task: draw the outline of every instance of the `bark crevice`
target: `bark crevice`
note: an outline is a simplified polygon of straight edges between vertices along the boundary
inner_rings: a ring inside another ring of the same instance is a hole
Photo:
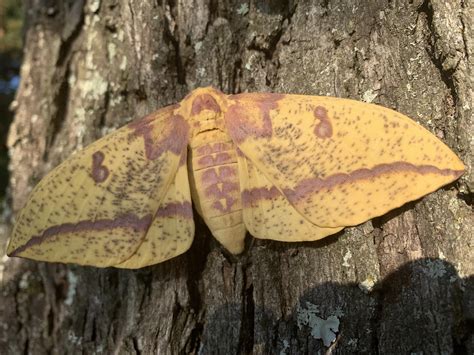
[[[340,353],[474,353],[474,274],[472,242],[473,200],[466,178],[360,226],[350,227],[322,241],[289,244],[257,240],[240,256],[229,256],[214,239],[194,210],[196,229],[194,243],[186,253],[161,264],[135,271],[37,263],[6,259],[0,296],[0,318],[9,327],[0,327],[0,348],[12,353],[46,354],[59,349],[66,353],[173,354],[177,353],[284,354],[327,352]],[[86,134],[85,142],[101,135],[101,128],[115,126],[184,97],[190,88],[213,85],[228,93],[258,91],[320,95],[335,94],[377,102],[410,115],[468,158],[470,137],[474,135],[469,115],[471,80],[467,74],[471,17],[449,13],[444,3],[436,0],[363,2],[319,1],[278,1],[273,8],[268,1],[231,3],[219,0],[165,1],[154,2],[105,0],[84,3],[77,0],[67,12],[59,0],[52,0],[55,16],[46,16],[46,2],[28,0],[28,33],[15,121],[10,134],[13,209],[16,213],[25,201],[35,175],[40,175],[83,141],[77,134]],[[323,346],[317,327],[336,314],[340,322],[337,340],[329,349]],[[468,11],[468,2],[452,3],[454,10]],[[459,29],[438,17],[445,15],[459,22]],[[462,40],[453,47],[451,39],[462,34]],[[83,47],[94,63],[87,62]]]

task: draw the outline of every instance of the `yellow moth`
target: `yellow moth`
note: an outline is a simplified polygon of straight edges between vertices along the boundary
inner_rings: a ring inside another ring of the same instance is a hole
[[[212,88],[202,88],[193,91],[178,104],[166,107],[131,123],[93,143],[58,166],[37,185],[18,217],[8,248],[8,255],[54,262],[68,262],[101,267],[138,268],[162,262],[190,249],[194,233],[192,202],[218,241],[233,254],[242,253],[247,230],[256,238],[286,241],[313,241],[333,234],[348,226],[356,225],[431,192],[461,176],[464,170],[463,164],[450,149],[425,129],[404,115],[380,106],[340,98],[262,93],[226,95]]]

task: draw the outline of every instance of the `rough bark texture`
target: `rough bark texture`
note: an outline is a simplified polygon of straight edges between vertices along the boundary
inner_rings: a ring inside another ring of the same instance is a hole
[[[290,244],[254,240],[240,257],[229,257],[216,242],[198,219],[195,241],[188,253],[162,264],[134,271],[50,264],[3,258],[0,304],[0,347],[10,354],[27,353],[35,354],[54,353],[267,354],[338,353],[427,354],[474,353],[474,255],[472,199],[473,74],[473,10],[471,0],[276,1],[210,0],[177,1],[101,0],[28,0],[25,50],[21,86],[16,99],[16,118],[10,133],[12,210],[17,213],[34,185],[49,170],[78,149],[133,118],[179,100],[195,87],[212,85],[228,93],[259,91],[329,95],[372,101],[397,110],[417,120],[457,151],[469,168],[463,179],[426,197],[376,219],[319,242]],[[335,315],[340,321],[338,337],[328,350],[315,335],[317,317],[323,320]]]

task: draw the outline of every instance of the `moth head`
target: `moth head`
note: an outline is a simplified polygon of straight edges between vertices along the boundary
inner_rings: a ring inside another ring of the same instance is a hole
[[[221,92],[211,87],[207,87],[205,88],[200,88],[193,91],[183,100],[181,107],[181,111],[184,117],[189,117],[190,122],[189,122],[194,129],[194,134],[210,129],[212,129],[220,126],[220,122],[223,122],[223,115],[227,108],[226,101],[226,96]]]

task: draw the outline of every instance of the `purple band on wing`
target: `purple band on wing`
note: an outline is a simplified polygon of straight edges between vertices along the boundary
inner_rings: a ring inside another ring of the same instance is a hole
[[[311,194],[340,185],[361,180],[366,180],[386,174],[401,172],[415,172],[422,175],[429,174],[435,174],[447,176],[453,176],[453,180],[461,176],[465,172],[460,170],[442,169],[428,165],[417,166],[406,162],[397,162],[389,164],[381,164],[376,166],[371,169],[362,169],[356,170],[348,174],[335,174],[324,179],[316,178],[312,178],[303,180],[293,189],[284,189],[283,192],[290,202],[295,202],[304,198]],[[242,191],[242,202],[245,207],[249,207],[261,200],[271,200],[281,195],[280,191],[275,187],[269,188],[262,187]]]
[[[155,218],[162,217],[170,217],[179,216],[190,219],[193,218],[192,205],[190,202],[184,201],[186,202],[175,202],[169,203],[159,208],[155,214]]]
[[[126,213],[114,219],[103,219],[94,221],[86,220],[75,223],[66,223],[50,227],[43,231],[40,235],[32,237],[28,242],[11,252],[9,256],[15,256],[29,248],[42,243],[48,239],[60,235],[70,233],[86,231],[98,231],[109,230],[119,228],[126,228],[133,229],[135,232],[146,231],[150,226],[152,219],[151,215],[147,215],[141,218],[131,213]]]
[[[395,163],[377,165],[370,169],[359,169],[347,174],[341,173],[330,176],[324,179],[316,178],[312,178],[303,180],[293,189],[283,189],[284,193],[290,201],[296,201],[304,198],[308,196],[308,194],[314,193],[324,189],[328,189],[336,186],[361,180],[368,180],[385,174],[405,172],[414,172],[422,175],[429,174],[435,174],[448,176],[452,176],[456,178],[460,177],[464,171],[460,171],[448,169],[440,169],[434,166],[428,165],[422,165],[418,166],[410,163],[402,162],[393,162]]]
[[[242,203],[244,207],[251,207],[257,202],[261,200],[271,200],[277,197],[282,196],[281,192],[274,186],[270,188],[263,187],[250,189],[251,190],[243,190],[241,194],[242,198]]]

